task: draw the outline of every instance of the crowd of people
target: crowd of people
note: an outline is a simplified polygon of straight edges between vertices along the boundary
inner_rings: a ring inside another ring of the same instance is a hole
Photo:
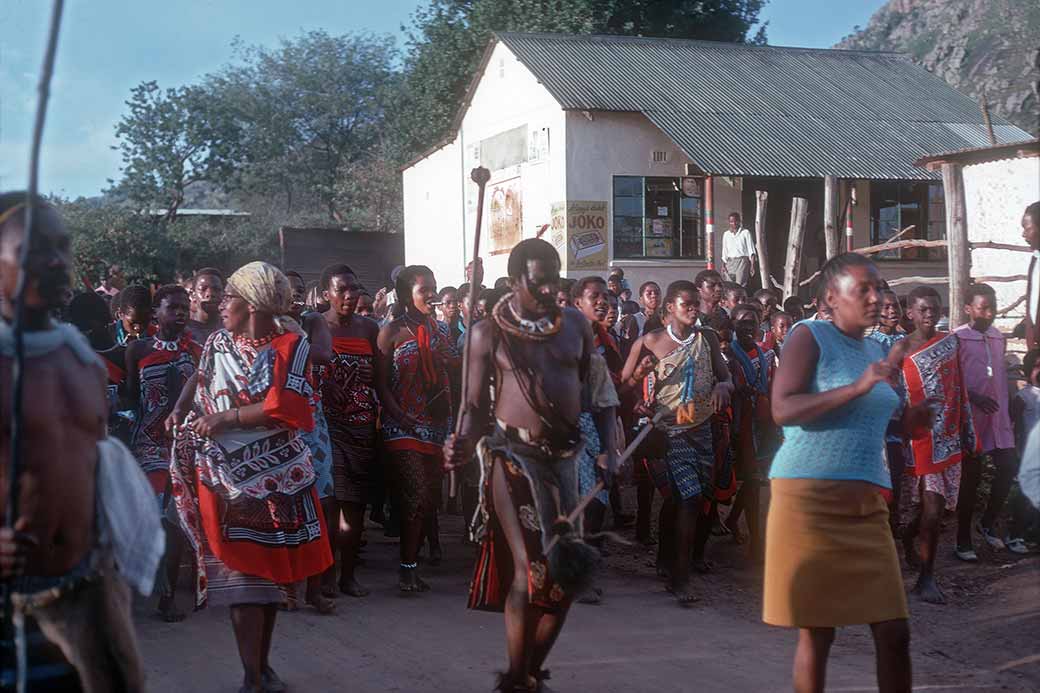
[[[346,257],[324,268],[312,287],[294,270],[254,261],[227,275],[214,268],[196,269],[183,282],[147,289],[111,272],[97,289],[68,296],[68,238],[55,211],[43,204],[28,271],[29,365],[36,400],[51,407],[31,434],[63,450],[59,463],[30,444],[22,495],[36,493],[75,466],[83,483],[58,513],[55,496],[22,498],[22,523],[0,534],[0,569],[27,593],[73,583],[96,570],[98,530],[92,528],[94,445],[106,437],[124,442],[150,485],[152,507],[166,534],[156,580],[157,612],[170,623],[186,617],[175,596],[181,565],[193,566],[194,607],[227,604],[244,671],[243,692],[286,690],[268,661],[278,611],[306,607],[332,614],[339,598],[369,595],[358,575],[366,518],[400,541],[398,589],[414,595],[430,589],[419,566],[441,561],[439,514],[462,513],[475,548],[468,607],[504,611],[508,660],[497,690],[540,691],[549,675],[544,665],[573,601],[596,604],[606,596],[595,574],[609,529],[656,549],[656,572],[683,608],[699,601],[696,574],[712,570],[711,537],[746,544],[748,562],[764,561],[764,621],[800,629],[794,676],[797,690],[821,690],[835,627],[870,623],[877,647],[879,687],[885,691],[910,690],[909,625],[903,570],[919,575],[912,593],[928,603],[945,602],[935,560],[943,514],[957,512],[956,558],[974,563],[976,536],[995,550],[1027,554],[1039,520],[1023,489],[1011,496],[1023,448],[1040,423],[1040,364],[1035,344],[1019,365],[1009,363],[1006,338],[995,326],[997,295],[985,284],[970,285],[963,310],[968,322],[952,332],[941,331],[942,300],[927,286],[897,297],[868,258],[850,252],[826,262],[813,300],[745,287],[755,270],[755,246],[732,214],[725,277],[711,268],[665,286],[647,280],[634,294],[622,271],[565,280],[555,248],[538,238],[521,241],[509,255],[507,274],[485,286],[480,260],[466,267],[467,284],[443,288],[425,265],[398,267],[387,287],[364,287]],[[5,296],[13,293],[24,195],[0,198],[0,268]],[[996,468],[985,512],[973,514],[985,458]],[[1040,250],[1040,202],[1023,217],[1024,238]],[[6,360],[11,328],[3,321],[0,336]],[[134,691],[140,666],[121,673]],[[94,664],[65,652],[76,668]]]

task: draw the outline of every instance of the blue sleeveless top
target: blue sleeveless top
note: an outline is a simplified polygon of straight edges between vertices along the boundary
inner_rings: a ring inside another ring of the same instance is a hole
[[[886,427],[893,412],[900,402],[899,397],[889,384],[883,382],[875,385],[870,392],[807,424],[782,427],[784,440],[772,464],[769,478],[802,478],[836,480],[860,480],[891,489],[891,480],[883,459]],[[802,321],[791,329],[809,329],[818,345],[820,354],[809,392],[823,392],[854,383],[870,364],[884,358],[883,345],[872,339],[853,339],[840,332],[830,321]]]

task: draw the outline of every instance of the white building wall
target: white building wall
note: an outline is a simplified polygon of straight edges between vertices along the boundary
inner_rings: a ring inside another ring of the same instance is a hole
[[[495,47],[463,120],[460,135],[465,156],[464,173],[466,199],[465,258],[470,258],[476,219],[477,186],[469,180],[470,170],[479,164],[479,143],[483,140],[521,126],[528,127],[529,147],[534,140],[533,132],[548,139],[548,151],[542,151],[543,155],[502,170],[494,171],[488,187],[488,198],[496,184],[513,180],[522,194],[523,239],[534,237],[540,228],[551,223],[551,204],[563,197],[565,190],[565,162],[566,140],[564,112],[550,94],[508,48],[500,43]],[[490,206],[490,199],[485,199],[481,254],[485,267],[485,284],[491,285],[497,277],[506,276],[508,252],[493,255],[487,244]],[[542,237],[550,241],[548,229]]]
[[[1021,219],[1026,207],[1040,198],[1040,157],[1001,160],[966,166],[962,169],[964,185],[968,236],[970,242],[989,241],[1019,245],[1023,245]],[[1005,250],[977,249],[972,251],[972,277],[1027,274],[1029,260],[1027,253]],[[997,295],[998,308],[1006,307],[1026,293],[1026,281],[992,283]],[[997,323],[1002,330],[1011,330],[1025,315],[1025,308],[1021,305]]]
[[[629,284],[634,287],[651,278],[664,287],[672,281],[683,279],[691,280],[706,264],[704,260],[679,259],[613,260],[613,177],[622,175],[664,177],[681,177],[685,175],[685,165],[691,162],[673,142],[641,114],[605,112],[567,112],[567,165],[566,194],[569,200],[608,201],[608,225],[610,233],[609,267],[622,266]],[[741,210],[741,190],[716,176],[714,190],[715,222],[714,246],[717,263],[721,253],[721,234],[725,227],[727,213]],[[667,163],[655,163],[652,158],[653,151],[667,151]],[[576,277],[594,273],[593,269],[566,272],[568,276]]]
[[[403,206],[406,264],[423,264],[432,268],[440,286],[455,285],[462,281],[460,267],[462,251],[463,196],[459,139],[456,140],[431,154],[403,172]]]

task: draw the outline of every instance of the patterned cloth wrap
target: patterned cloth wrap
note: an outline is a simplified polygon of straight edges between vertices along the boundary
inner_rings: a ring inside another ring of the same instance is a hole
[[[409,449],[428,455],[440,455],[443,443],[453,426],[452,401],[449,368],[458,361],[458,355],[446,324],[428,320],[412,330],[412,338],[397,346],[394,352],[389,381],[390,389],[402,411],[413,418],[415,425],[398,422],[388,412],[384,415],[382,431],[385,444],[389,450]]]
[[[514,569],[526,570],[530,603],[549,612],[565,608],[573,596],[554,580],[544,548],[551,536],[551,528],[558,517],[570,515],[578,503],[577,465],[585,447],[582,441],[572,450],[555,451],[511,439],[498,427],[478,442],[477,453],[481,471],[480,502],[471,537],[482,544],[470,587],[468,609],[502,611],[510,588]],[[513,566],[511,553],[496,516],[492,491],[493,470],[496,463],[502,465],[513,506],[520,522],[527,558],[527,566]],[[575,529],[581,535],[581,517]]]
[[[170,467],[173,495],[181,525],[196,555],[196,606],[206,603],[207,581],[204,571],[210,553],[230,570],[281,584],[292,583],[322,571],[333,563],[323,518],[319,510],[310,450],[299,432],[313,430],[312,391],[307,377],[309,344],[300,333],[282,333],[260,350],[235,340],[226,329],[212,334],[202,352],[194,410],[177,433]],[[259,429],[231,429],[212,437],[200,437],[189,427],[194,418],[262,402],[266,414],[277,422],[275,427]]]
[[[195,373],[201,354],[201,347],[186,334],[177,343],[177,351],[157,349],[142,359],[138,365],[140,373],[139,414],[132,432],[130,448],[157,495],[163,496],[169,479],[169,468],[171,449],[164,422],[172,411],[183,384]]]
[[[687,500],[696,496],[710,496],[713,492],[713,479],[716,460],[713,437],[711,393],[715,385],[715,377],[710,348],[702,331],[689,344],[679,345],[659,361],[650,377],[649,389],[652,393],[658,411],[665,411],[664,427],[668,435],[668,451],[664,460],[651,462],[650,470],[656,486],[666,497],[673,493],[681,500]]]
[[[604,356],[595,352],[590,354],[588,375],[583,385],[582,402],[583,410],[579,418],[579,427],[586,442],[583,455],[579,458],[578,471],[580,496],[589,494],[598,480],[597,465],[597,457],[605,451],[605,446],[601,440],[595,423],[594,414],[603,410],[619,406],[620,402]],[[596,495],[596,500],[605,505],[609,503],[609,489],[602,489]]]
[[[967,456],[980,451],[973,424],[970,403],[961,372],[956,335],[944,334],[937,335],[912,354],[908,354],[904,359],[902,368],[908,406],[916,406],[930,399],[938,401],[938,409],[930,429],[911,432],[910,451],[915,475],[920,476],[940,472],[952,465],[959,463]]]
[[[369,339],[351,337],[333,337],[333,360],[324,370],[322,385],[322,397],[332,442],[334,488],[337,500],[343,502],[366,503],[374,482],[376,455],[376,425],[378,405],[374,389],[370,383],[364,382],[357,375],[361,364],[373,365],[375,352]]]

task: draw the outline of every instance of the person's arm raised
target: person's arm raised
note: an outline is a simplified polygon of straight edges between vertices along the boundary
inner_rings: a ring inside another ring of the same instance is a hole
[[[784,349],[785,356],[777,372],[772,395],[772,412],[774,420],[780,425],[799,425],[812,422],[867,393],[879,382],[892,382],[898,371],[898,363],[902,356],[902,350],[893,348],[888,359],[871,363],[855,382],[830,390],[816,393],[808,392],[819,360],[819,348],[809,328],[803,327],[792,331],[786,339]]]

